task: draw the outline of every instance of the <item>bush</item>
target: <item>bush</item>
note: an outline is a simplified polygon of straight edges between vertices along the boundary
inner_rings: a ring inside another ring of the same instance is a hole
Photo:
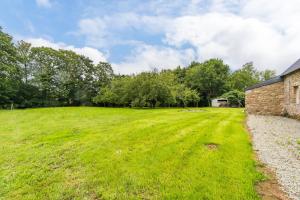
[[[223,94],[222,97],[227,99],[229,104],[229,106],[234,107],[244,107],[245,105],[245,93],[237,90],[233,90]]]

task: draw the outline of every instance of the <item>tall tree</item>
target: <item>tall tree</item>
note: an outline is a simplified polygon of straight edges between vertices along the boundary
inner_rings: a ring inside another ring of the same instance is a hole
[[[261,72],[260,71],[260,75],[261,79],[260,77],[261,81],[263,81],[268,80],[275,77],[276,76],[276,72],[275,70],[271,70],[267,69],[265,70]]]
[[[241,69],[237,70],[231,74],[230,79],[230,85],[232,89],[237,89],[235,90],[243,91],[248,87],[257,83],[260,81],[260,73],[253,67],[253,63],[252,62],[244,64]]]
[[[2,31],[2,29],[0,26],[0,105],[3,105],[11,103],[11,104],[16,101],[16,94],[18,90],[20,83],[20,70],[17,64],[18,60],[17,51],[12,41],[12,37]]]
[[[17,53],[19,58],[19,62],[22,70],[22,77],[24,80],[26,85],[28,82],[28,81],[30,74],[30,70],[31,52],[31,44],[26,42],[22,40],[17,43]]]
[[[219,59],[211,59],[209,60],[199,64],[195,65],[187,70],[186,78],[186,82],[188,86],[189,86],[193,89],[197,90],[200,95],[205,97],[207,101],[208,105],[210,105],[211,99],[213,97],[219,96],[219,95],[223,94],[226,90],[227,84],[226,84],[229,77],[229,66],[223,63],[223,61]]]
[[[112,79],[113,77],[113,70],[110,64],[106,62],[99,62],[94,68],[94,76],[96,84],[99,87],[107,85]]]
[[[36,47],[32,49],[32,53],[33,65],[32,63],[33,71],[33,77],[32,84],[38,87],[42,93],[42,101],[45,106],[51,106],[58,105],[58,99],[60,95],[59,93],[59,78],[57,75],[57,71],[60,65],[59,55],[57,51],[51,48],[45,47]]]
[[[59,57],[58,62],[58,67],[56,71],[56,75],[58,79],[59,84],[58,85],[60,100],[63,104],[70,105],[80,105],[84,91],[84,79],[87,78],[83,75],[84,73],[85,66],[83,62],[81,62],[81,56],[77,55],[75,52],[66,50],[60,50],[56,53]]]

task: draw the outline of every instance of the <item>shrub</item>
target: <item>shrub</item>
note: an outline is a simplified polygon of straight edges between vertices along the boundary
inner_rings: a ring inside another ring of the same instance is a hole
[[[245,105],[245,93],[237,90],[233,90],[223,94],[222,97],[227,99],[230,106],[233,107],[244,107]]]

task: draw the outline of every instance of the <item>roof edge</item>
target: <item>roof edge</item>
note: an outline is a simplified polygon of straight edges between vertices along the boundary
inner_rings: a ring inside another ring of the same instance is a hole
[[[294,63],[280,75],[282,77],[291,73],[300,69],[300,59],[299,59]]]
[[[277,76],[268,80],[261,82],[252,86],[246,88],[245,91],[246,91],[258,88],[269,85],[279,82],[283,81],[283,79],[281,75],[279,76]]]

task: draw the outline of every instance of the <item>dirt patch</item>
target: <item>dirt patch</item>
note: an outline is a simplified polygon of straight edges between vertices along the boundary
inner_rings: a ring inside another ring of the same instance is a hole
[[[275,174],[272,170],[268,168],[264,165],[263,164],[259,164],[257,167],[258,171],[259,171],[264,174],[268,178],[265,180],[260,182],[256,185],[256,189],[258,193],[262,198],[264,200],[290,200],[287,196],[287,195],[281,188],[281,186],[276,179],[276,175]]]
[[[210,150],[217,150],[219,145],[220,144],[212,143],[206,143],[205,146]]]

